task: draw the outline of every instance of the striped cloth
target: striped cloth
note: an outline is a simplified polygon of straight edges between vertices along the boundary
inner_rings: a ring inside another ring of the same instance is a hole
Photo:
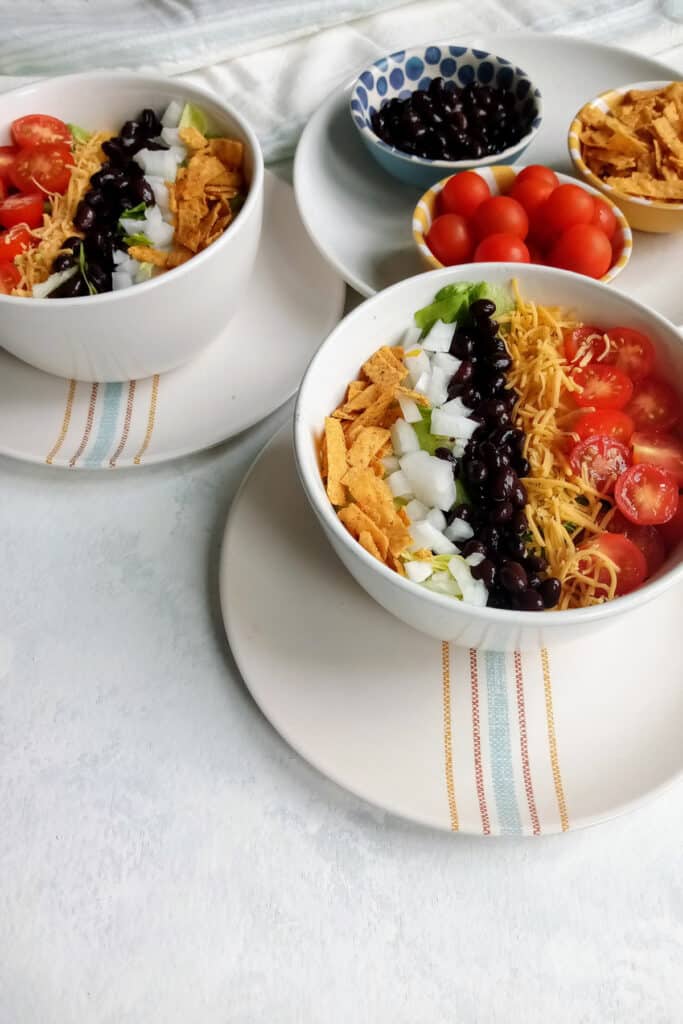
[[[97,12],[97,30],[94,34],[93,0],[22,0],[3,30],[0,89],[6,89],[30,78],[99,66],[126,66],[177,74],[213,89],[242,110],[257,131],[268,161],[290,157],[302,128],[323,97],[365,63],[410,41],[469,37],[479,32],[526,30],[560,32],[635,49],[683,68],[683,14],[683,0],[564,0],[481,0],[476,4],[450,0],[433,0],[399,4],[394,0],[308,0],[304,3],[287,2],[238,4],[231,0],[122,0]],[[164,60],[150,60],[150,56],[162,54]]]

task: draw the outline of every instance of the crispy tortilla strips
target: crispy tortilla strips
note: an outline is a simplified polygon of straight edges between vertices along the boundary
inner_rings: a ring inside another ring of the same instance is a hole
[[[353,467],[366,468],[385,446],[390,438],[390,431],[384,428],[375,426],[363,429],[355,439],[348,454],[349,465]]]
[[[340,506],[345,504],[347,497],[342,481],[347,471],[347,450],[343,431],[340,421],[329,417],[325,421],[324,450],[324,463],[327,480],[327,493],[333,505]]]
[[[244,148],[242,141],[227,138],[207,139],[195,127],[180,128],[179,137],[189,151],[188,165],[180,169],[175,183],[169,185],[169,205],[176,219],[175,240],[182,249],[195,253],[207,247],[225,231],[233,217],[231,201],[245,193],[246,185],[243,172]]]
[[[679,187],[683,179],[683,82],[674,82],[666,87],[648,90],[632,90],[613,99],[607,112],[594,105],[582,112],[580,138],[584,161],[591,171],[613,188],[631,196],[666,202],[679,203],[683,200],[683,189]]]

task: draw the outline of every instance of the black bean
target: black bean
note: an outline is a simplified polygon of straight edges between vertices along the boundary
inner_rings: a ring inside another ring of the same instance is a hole
[[[543,611],[545,606],[543,598],[538,591],[530,587],[528,587],[517,594],[517,602],[519,610],[532,612]]]
[[[476,387],[470,386],[462,392],[461,396],[463,403],[471,409],[476,410],[482,401],[483,397],[481,390]]]
[[[494,302],[489,299],[483,298],[474,301],[470,306],[469,311],[476,321],[489,319],[493,316],[496,310],[496,306]]]
[[[491,494],[494,499],[498,501],[509,501],[514,494],[518,479],[514,471],[510,467],[506,467],[499,470],[493,478],[491,485]]]
[[[539,592],[543,600],[545,608],[552,608],[558,603],[561,591],[561,585],[559,580],[553,577],[549,577],[540,584]]]
[[[520,535],[526,533],[528,530],[528,521],[525,512],[521,509],[514,512],[510,525],[511,530],[516,534]]]
[[[509,421],[508,411],[504,403],[499,400],[492,398],[482,402],[479,411],[495,424],[500,424],[504,416],[505,422]]]
[[[466,330],[460,329],[456,329],[454,333],[450,348],[450,354],[460,359],[467,359],[474,353],[475,343],[473,337]]]
[[[509,592],[519,594],[527,588],[527,575],[522,565],[514,561],[508,561],[500,570],[499,577],[501,585]]]
[[[536,589],[539,587],[542,581],[540,576],[536,573],[529,573],[528,576],[528,583],[529,587]],[[527,570],[528,572],[528,565]]]
[[[490,559],[485,558],[476,565],[471,567],[471,575],[476,580],[481,580],[489,590],[494,585],[496,578],[496,566]]]
[[[484,462],[477,459],[472,459],[466,466],[467,479],[472,483],[477,484],[481,484],[485,482],[488,477],[488,471]]]
[[[417,90],[411,97],[412,108],[421,115],[429,114],[433,109],[434,103],[429,94],[421,90]]]
[[[89,262],[87,272],[88,279],[98,293],[110,291],[112,286],[111,279],[111,274],[106,271],[100,264]]]
[[[52,272],[61,272],[71,268],[75,265],[75,259],[72,253],[60,253],[54,260],[52,266]]]
[[[129,156],[120,140],[116,138],[112,138],[102,143],[102,149],[111,162],[116,166],[123,167],[129,162]]]
[[[485,546],[489,553],[493,554],[497,554],[501,543],[501,532],[497,526],[490,525],[483,528],[479,533],[479,538]]]
[[[524,508],[527,502],[527,493],[526,489],[522,483],[518,481],[510,497],[514,507],[519,509]]]
[[[524,457],[519,457],[516,462],[516,471],[520,477],[528,477],[531,469],[529,461]]]
[[[154,110],[150,108],[145,108],[140,115],[140,121],[147,134],[152,137],[160,135],[162,128],[161,122]]]
[[[94,226],[96,219],[96,214],[93,208],[83,199],[79,202],[74,219],[74,223],[75,227],[82,231],[86,232]]]
[[[471,538],[464,543],[461,548],[463,556],[467,557],[473,554],[479,554],[486,555],[487,550],[484,544],[475,538]]]
[[[547,570],[547,562],[544,557],[533,553],[529,553],[526,558],[527,567],[534,573],[541,573]]]
[[[508,523],[512,518],[514,511],[510,502],[505,501],[495,503],[491,508],[489,515],[490,521],[495,525],[502,525]]]
[[[457,461],[451,450],[445,447],[439,447],[435,449],[434,453],[437,458],[454,463]]]
[[[460,503],[453,508],[453,518],[458,518],[468,523],[472,523],[474,519],[474,511],[471,505],[464,503]]]
[[[75,274],[50,293],[48,297],[52,299],[65,298],[73,298],[88,295],[89,291],[86,283],[80,274]]]
[[[514,559],[524,559],[526,552],[526,547],[521,536],[514,533],[508,533],[505,537],[504,547],[507,553]]]

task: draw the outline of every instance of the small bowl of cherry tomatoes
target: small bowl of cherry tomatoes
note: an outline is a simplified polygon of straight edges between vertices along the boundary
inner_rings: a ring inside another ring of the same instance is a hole
[[[630,259],[633,241],[629,224],[619,208],[595,189],[541,165],[522,167],[497,165],[463,172],[441,180],[424,193],[414,209],[412,224],[413,237],[426,268],[434,269],[466,263],[491,262],[518,262],[543,264],[578,273],[609,283],[622,271]]]

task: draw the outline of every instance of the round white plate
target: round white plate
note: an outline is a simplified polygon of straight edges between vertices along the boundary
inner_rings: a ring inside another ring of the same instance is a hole
[[[479,653],[439,643],[404,626],[373,602],[336,559],[305,500],[294,466],[290,427],[283,429],[260,456],[234,502],[224,537],[220,569],[221,604],[230,646],[246,684],[266,717],[298,753],[331,779],[374,804],[409,819],[443,829],[481,835],[530,835],[560,832],[602,822],[637,805],[683,773],[683,646],[679,643],[681,590],[673,591],[642,609],[634,636],[633,625],[617,623],[578,647],[510,655]]]
[[[367,297],[397,281],[425,270],[411,237],[412,212],[422,189],[400,184],[381,169],[364,148],[347,110],[350,87],[333,92],[309,121],[298,146],[294,171],[294,185],[301,217],[319,249],[350,285]],[[543,92],[544,118],[539,134],[524,155],[523,162],[549,164],[566,173],[572,172],[567,149],[567,133],[571,120],[583,103],[607,88],[630,82],[680,77],[676,71],[630,52],[561,36],[524,33],[469,37],[461,42],[505,56],[526,69]],[[683,235],[651,235],[635,232],[632,260],[611,286],[634,295],[676,323],[683,323],[683,290],[675,287],[675,269],[683,258]]]
[[[320,256],[302,226],[290,186],[266,172],[263,232],[254,272],[241,307],[225,329],[195,361],[166,375],[120,384],[90,384],[53,377],[22,363],[0,348],[0,453],[25,460],[70,468],[104,469],[160,462],[209,447],[243,431],[279,407],[295,392],[310,358],[342,314],[345,284]]]

